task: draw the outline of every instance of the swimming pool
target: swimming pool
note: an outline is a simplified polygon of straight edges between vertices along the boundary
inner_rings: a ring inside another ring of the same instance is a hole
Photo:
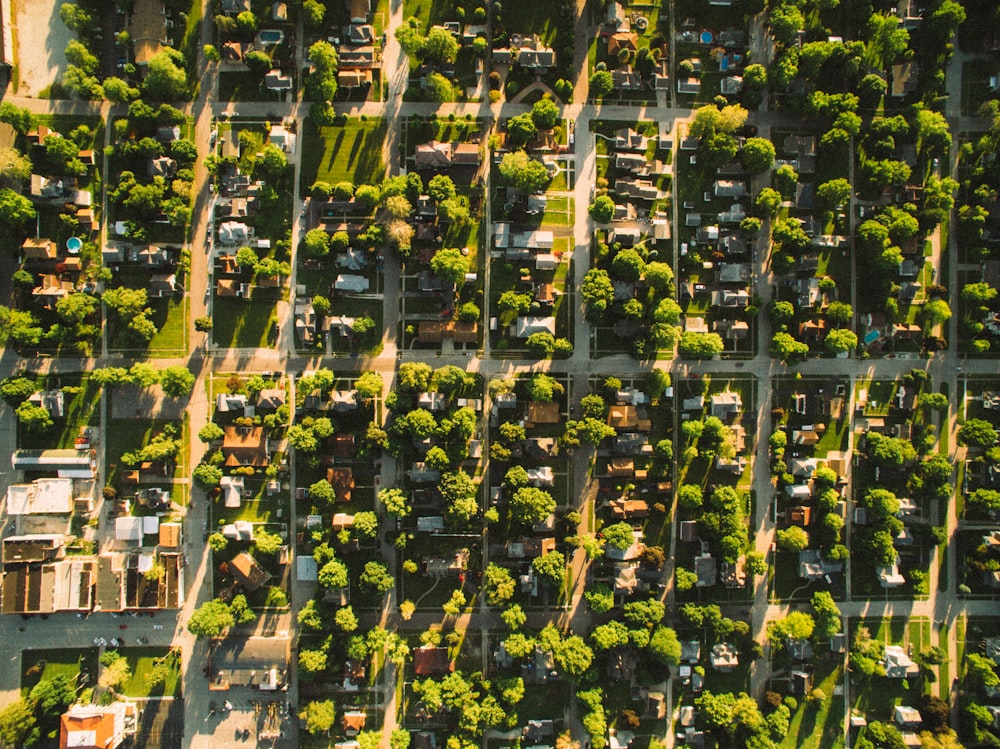
[[[284,32],[279,29],[268,29],[266,30],[261,30],[258,34],[258,39],[262,44],[271,45],[276,45],[281,43],[284,39]]]

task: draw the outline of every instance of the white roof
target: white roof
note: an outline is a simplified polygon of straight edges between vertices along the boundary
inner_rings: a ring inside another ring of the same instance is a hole
[[[116,518],[115,527],[115,536],[117,540],[141,542],[143,537],[143,518],[139,517],[126,516]]]
[[[363,292],[369,290],[369,281],[365,276],[346,274],[337,275],[334,286],[336,290],[355,292]]]
[[[236,508],[241,506],[241,498],[244,487],[244,476],[224,476],[220,482],[220,487],[224,495],[224,506],[228,508]]]
[[[515,326],[515,337],[522,338],[526,338],[532,334],[538,332],[548,332],[555,336],[555,317],[518,317]]]
[[[67,731],[67,748],[84,747],[91,747],[96,746],[96,730],[77,730],[73,731]]]
[[[7,515],[54,514],[70,514],[73,509],[73,481],[68,478],[43,478],[35,480],[32,484],[14,484],[7,488]]]
[[[155,516],[144,516],[142,519],[143,534],[157,534],[159,530],[159,518]]]

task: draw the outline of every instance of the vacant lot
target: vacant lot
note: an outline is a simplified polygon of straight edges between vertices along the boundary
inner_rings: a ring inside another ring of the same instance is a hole
[[[17,84],[15,90],[20,96],[37,96],[41,90],[51,85],[67,64],[64,53],[67,44],[75,36],[61,21],[58,10],[63,0],[13,0],[11,5],[14,18],[14,41],[16,65],[14,80]]]
[[[385,123],[381,120],[346,119],[340,124],[318,128],[308,117],[303,124],[302,139],[301,188],[306,191],[315,181],[324,181],[334,184],[346,180],[356,185],[368,183],[381,183],[385,173],[382,149],[385,136]]]

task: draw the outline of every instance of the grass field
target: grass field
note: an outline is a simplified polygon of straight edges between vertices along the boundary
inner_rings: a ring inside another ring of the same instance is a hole
[[[301,148],[302,154],[300,185],[306,191],[315,181],[326,181],[332,184],[347,180],[356,185],[381,182],[385,172],[382,150],[386,129],[383,120],[344,119],[343,123],[319,128],[308,117],[303,124]]]
[[[81,428],[85,426],[98,426],[100,421],[99,407],[101,395],[101,387],[89,378],[78,375],[62,375],[48,377],[42,384],[45,389],[63,389],[65,412],[63,418],[55,419],[52,427],[42,430],[29,430],[18,422],[18,447],[25,449],[67,449],[72,448]]]
[[[273,344],[272,327],[277,321],[276,301],[269,303],[264,300],[249,300],[222,298],[217,297],[213,303],[213,340],[218,345],[231,348],[270,348]]]
[[[98,663],[96,648],[91,647],[82,649],[30,650],[22,651],[21,660],[22,673],[21,682],[22,696],[26,696],[39,681],[53,678],[59,675],[76,676],[82,672],[89,674],[92,681],[96,679]]]
[[[111,419],[108,426],[105,446],[106,478],[108,484],[113,484],[121,478],[122,471],[127,469],[119,464],[121,455],[127,452],[134,451],[149,443],[152,438],[161,432],[166,425],[172,425],[179,430],[181,444],[173,477],[164,477],[164,485],[187,475],[187,457],[190,453],[188,428],[186,423],[161,420],[137,419]]]
[[[829,698],[815,703],[810,703],[803,700],[793,713],[788,733],[778,749],[834,749],[843,745],[844,700],[840,698],[831,698],[835,688],[842,678],[843,666],[822,661],[817,664],[814,674],[814,687],[819,689]]]
[[[179,697],[181,688],[181,659],[179,654],[173,654],[169,648],[162,647],[122,648],[121,653],[127,660],[131,669],[132,676],[122,687],[121,692],[124,696],[133,697],[166,696]],[[161,658],[168,667],[167,678],[162,685],[151,687],[147,681],[155,665]]]

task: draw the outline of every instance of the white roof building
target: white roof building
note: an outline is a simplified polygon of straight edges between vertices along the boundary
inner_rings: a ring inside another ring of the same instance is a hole
[[[73,509],[73,481],[68,478],[40,478],[29,484],[14,484],[7,488],[7,514],[11,516],[45,514],[70,514]]]

